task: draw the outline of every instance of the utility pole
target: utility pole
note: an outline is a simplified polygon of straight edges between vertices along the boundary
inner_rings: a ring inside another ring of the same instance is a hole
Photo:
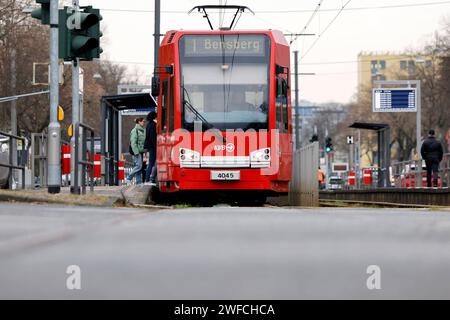
[[[61,186],[61,166],[60,143],[61,138],[60,125],[58,121],[59,89],[58,50],[59,34],[58,27],[59,23],[58,0],[50,0],[50,70],[50,122],[48,128],[48,150],[47,154],[48,174],[48,193],[59,193]]]
[[[160,9],[160,0],[155,0],[155,24],[154,29],[155,27],[154,36],[154,67],[156,68],[158,65],[159,56],[160,36]]]
[[[416,149],[417,159],[421,160],[421,155],[420,150],[422,142],[421,139],[422,134],[421,117],[421,85],[420,80],[414,82],[415,86],[416,84],[417,102],[416,123]],[[421,169],[421,165],[420,164],[419,168]]]
[[[299,111],[299,98],[298,93],[299,95],[298,80],[298,52],[296,49],[294,52],[294,58],[295,86],[295,150],[298,150],[300,147],[300,136]]]
[[[12,47],[11,52],[11,95],[16,95],[17,76],[16,59],[16,49]],[[10,116],[11,128],[11,134],[17,135],[17,105],[16,103],[17,99],[13,99],[11,102]],[[10,144],[12,147],[10,151],[12,154],[12,165],[17,166],[17,143],[15,142]],[[10,182],[11,182],[9,187],[12,189],[13,181],[18,181],[14,178],[17,177],[16,170],[11,170],[12,173],[10,178]]]

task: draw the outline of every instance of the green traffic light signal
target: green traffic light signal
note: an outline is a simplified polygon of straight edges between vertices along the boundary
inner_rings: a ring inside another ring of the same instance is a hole
[[[102,19],[99,9],[94,9],[90,6],[86,7],[81,7],[83,11],[77,12],[73,12],[71,8],[66,7],[58,12],[60,21],[59,26],[59,57],[65,60],[73,60],[77,58],[81,60],[89,61],[95,58],[99,58],[102,51],[100,47],[100,38],[102,34],[100,30],[100,22]]]
[[[333,148],[332,141],[331,137],[327,137],[325,141],[325,152],[327,153],[331,153],[329,152],[333,151]]]
[[[49,25],[50,23],[50,0],[36,0],[37,3],[41,4],[41,8],[36,9],[31,12],[31,16],[36,19],[41,20],[41,23],[45,25]]]

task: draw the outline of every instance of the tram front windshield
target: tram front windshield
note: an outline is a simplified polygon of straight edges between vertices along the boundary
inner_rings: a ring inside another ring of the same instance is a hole
[[[203,129],[214,128],[221,130],[232,129],[268,129],[269,86],[270,39],[266,36],[258,34],[228,34],[226,35],[184,35],[180,41],[181,87],[183,118],[183,127],[193,132],[195,122],[202,124]]]

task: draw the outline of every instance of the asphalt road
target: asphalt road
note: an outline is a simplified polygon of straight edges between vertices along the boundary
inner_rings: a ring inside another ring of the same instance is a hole
[[[0,298],[77,299],[85,298],[174,299],[231,299],[376,298],[450,298],[450,211],[436,211],[405,209],[376,209],[360,208],[346,209],[326,208],[314,209],[238,208],[222,207],[151,211],[132,209],[104,209],[0,203]],[[81,290],[67,290],[67,267],[71,265],[78,265],[81,271]],[[366,283],[368,278],[367,269],[371,265],[379,265],[381,289],[368,290]]]

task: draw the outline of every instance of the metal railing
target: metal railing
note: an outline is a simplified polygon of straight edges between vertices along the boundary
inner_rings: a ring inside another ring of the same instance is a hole
[[[425,160],[408,160],[410,161],[397,162],[392,164],[392,184],[394,187],[409,188],[421,188],[427,186]],[[440,162],[438,174],[438,188],[448,188],[450,185],[450,152],[443,155],[443,160]]]
[[[94,129],[85,124],[79,122],[75,124],[74,136],[75,134],[75,146],[79,146],[80,128],[83,129],[81,133],[82,144],[81,157],[79,157],[79,148],[75,148],[74,178],[70,179],[74,181],[73,187],[71,188],[71,192],[76,194],[80,194],[80,186],[81,188],[81,194],[86,194],[86,182],[87,170],[89,167],[89,179],[90,191],[93,192],[94,190],[95,179],[94,176],[94,162],[95,148],[94,143],[95,137],[95,133]],[[89,161],[89,155],[87,149],[87,138],[86,131],[90,131],[90,149],[91,161]],[[79,184],[79,168],[81,164],[81,184]]]
[[[12,150],[16,150],[14,149],[13,148],[13,142],[16,141],[22,141],[22,146],[26,146],[25,145],[26,138],[24,137],[14,135],[1,131],[0,130],[0,135],[4,136],[9,137],[9,162],[8,164],[0,163],[0,167],[4,167],[9,168],[9,187],[11,188],[13,184],[13,170],[21,170],[22,172],[22,189],[25,189],[25,166],[23,156],[21,159],[21,165],[13,165],[13,154]]]
[[[31,172],[33,183],[35,186],[36,168],[38,172],[37,175],[40,187],[46,187],[47,185],[47,133],[32,133],[31,136],[30,162]]]
[[[398,162],[393,162],[390,167],[390,179],[388,187],[397,188],[423,188],[427,187],[426,168],[425,161],[421,159],[419,160],[410,160]],[[374,189],[378,187],[378,168],[366,167],[355,173],[355,181],[354,185],[350,185],[348,172],[342,173],[341,176],[343,183],[342,189],[346,190],[365,189]],[[443,155],[443,160],[440,162],[438,176],[438,188],[450,188],[450,152]],[[365,184],[364,181],[363,172],[367,169],[372,169],[372,178],[370,184]]]

